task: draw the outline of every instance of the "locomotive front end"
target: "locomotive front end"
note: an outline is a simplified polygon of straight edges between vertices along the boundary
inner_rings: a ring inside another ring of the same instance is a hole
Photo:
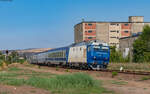
[[[87,54],[88,52],[87,56],[89,57],[87,58],[88,64],[90,67],[90,68],[95,69],[102,69],[107,68],[108,63],[109,65],[110,50],[108,45],[106,44],[108,43],[93,42],[92,44],[88,46]]]

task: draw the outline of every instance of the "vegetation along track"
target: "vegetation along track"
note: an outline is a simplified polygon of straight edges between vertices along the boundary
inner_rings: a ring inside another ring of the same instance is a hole
[[[127,74],[142,75],[150,75],[150,72],[142,71],[138,71],[126,70],[121,70],[123,71],[117,70],[105,69],[106,70],[101,70],[99,71],[108,72],[115,72]]]
[[[128,70],[120,70],[106,69],[95,70],[87,69],[89,70],[84,69],[70,68],[69,69],[71,69],[72,69],[84,71],[94,71],[107,72],[115,72],[124,74],[128,74],[139,75],[150,75],[150,71],[142,71]],[[67,69],[69,68],[60,66],[59,67],[63,68]],[[55,66],[48,66],[50,67],[54,67]],[[58,68],[58,67],[57,65],[56,68]]]

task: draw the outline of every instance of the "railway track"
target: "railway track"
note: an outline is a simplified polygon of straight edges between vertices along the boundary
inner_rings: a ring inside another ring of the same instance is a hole
[[[118,70],[106,69],[102,69],[98,70],[87,70],[90,71],[94,71],[107,72],[114,72],[126,74],[141,75],[150,75],[150,72],[146,71],[139,71],[125,70],[121,70],[123,71]]]
[[[59,66],[60,68],[63,68],[63,69],[72,69],[73,70],[87,71],[88,70],[88,71],[100,71],[100,72],[117,72],[117,73],[123,73],[123,74],[133,74],[133,75],[150,75],[150,71],[148,72],[148,71],[132,71],[132,70],[122,70],[121,72],[120,70],[112,70],[112,69],[100,69],[100,70],[91,70],[91,69],[89,70],[88,69],[68,68],[68,67],[62,67],[62,66]],[[48,66],[48,67],[56,67],[56,66]],[[40,65],[41,66],[41,65]],[[57,66],[58,67],[58,66]]]
[[[150,75],[150,72],[141,71],[137,71],[125,70],[119,71],[121,70],[115,70],[108,69],[104,70],[100,70],[100,71],[105,72],[114,72],[127,74],[142,75]]]

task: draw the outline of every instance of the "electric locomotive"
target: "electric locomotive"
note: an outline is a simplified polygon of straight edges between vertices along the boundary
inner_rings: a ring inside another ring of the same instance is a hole
[[[29,60],[31,62],[29,63],[38,64],[53,65],[66,66],[72,68],[77,68],[86,69],[90,68],[95,70],[96,69],[107,68],[108,63],[109,65],[110,49],[107,43],[102,42],[97,40],[93,40],[95,41],[83,42],[64,47],[53,49],[43,52],[32,55]]]

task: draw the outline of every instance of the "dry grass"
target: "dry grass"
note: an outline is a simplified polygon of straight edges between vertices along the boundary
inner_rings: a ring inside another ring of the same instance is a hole
[[[22,69],[17,67],[12,66],[14,67],[10,67],[4,72],[0,72],[0,84],[16,86],[17,87],[26,85],[27,86],[31,86],[37,88],[41,88],[47,90],[48,90],[53,94],[105,94],[103,93],[111,94],[115,94],[111,91],[108,91],[104,88],[102,86],[101,81],[96,80],[89,75],[84,73],[78,73],[62,75],[58,75],[50,73],[44,72],[38,72],[26,69]]]
[[[110,69],[119,70],[121,66],[122,68],[123,66],[123,70],[127,70],[140,71],[150,71],[150,63],[110,63],[108,67],[108,69]]]

